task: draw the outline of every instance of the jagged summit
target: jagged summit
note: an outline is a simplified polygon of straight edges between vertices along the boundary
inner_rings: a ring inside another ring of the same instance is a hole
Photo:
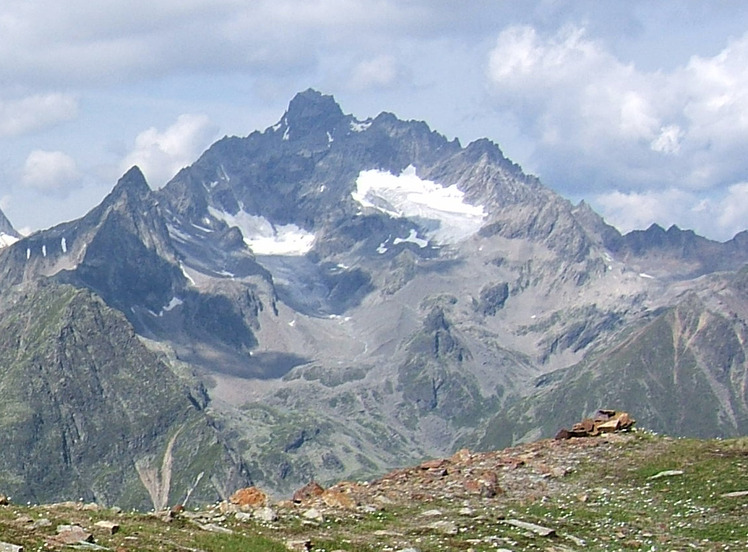
[[[20,236],[4,213],[0,210],[0,233],[9,235],[17,237],[21,237]]]
[[[310,88],[303,92],[297,94],[290,102],[285,116],[289,125],[295,125],[299,124],[307,128],[310,126],[318,127],[331,126],[326,123],[335,123],[345,117],[339,105],[332,95],[325,95],[317,91]]]
[[[21,238],[21,236],[14,228],[4,213],[0,209],[0,248],[6,247],[13,244]]]
[[[128,198],[131,200],[142,200],[150,195],[151,189],[147,182],[145,177],[141,170],[138,166],[133,166],[122,176],[102,203],[107,204],[113,203],[123,198]]]

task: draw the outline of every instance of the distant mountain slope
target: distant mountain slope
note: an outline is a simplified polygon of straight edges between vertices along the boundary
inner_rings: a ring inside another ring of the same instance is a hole
[[[638,327],[629,329],[615,345],[596,352],[577,365],[536,379],[534,392],[500,413],[490,422],[480,447],[488,448],[522,439],[553,435],[562,427],[568,427],[597,408],[606,407],[634,412],[643,426],[666,434],[701,437],[710,436],[730,437],[748,434],[748,350],[746,346],[748,334],[748,265],[733,276],[714,279],[706,289],[688,292],[672,307],[666,309]]]
[[[204,396],[190,394],[185,384],[141,344],[121,315],[87,292],[49,283],[19,287],[6,295],[0,313],[0,487],[19,501],[45,502],[72,499],[139,508],[159,507],[184,501],[189,494],[197,502],[215,500],[250,480],[241,462],[219,438],[204,410]]]

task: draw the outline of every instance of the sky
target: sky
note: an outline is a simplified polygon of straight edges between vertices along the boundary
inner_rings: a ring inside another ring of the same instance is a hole
[[[195,161],[210,144],[225,135],[244,136],[277,123],[295,94],[310,87],[334,96],[344,111],[362,120],[386,110],[403,119],[424,120],[433,129],[464,144],[485,136],[499,145],[506,156],[574,203],[584,200],[620,231],[675,225],[723,242],[748,226],[748,1],[576,0],[250,0],[2,0],[0,18],[0,207],[19,231],[30,232],[81,216],[102,200],[129,166],[140,165],[153,189],[163,186],[179,169]]]

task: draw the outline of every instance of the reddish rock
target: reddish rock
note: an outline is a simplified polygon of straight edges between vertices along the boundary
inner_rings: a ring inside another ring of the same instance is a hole
[[[120,527],[118,523],[105,520],[102,520],[95,523],[95,527],[102,530],[110,535],[114,535],[119,531]]]
[[[503,492],[499,485],[499,477],[495,472],[488,470],[480,472],[470,479],[466,479],[463,484],[466,490],[471,494],[479,495],[484,498],[492,498]]]
[[[350,510],[355,509],[357,505],[355,501],[347,494],[337,490],[325,490],[321,496],[322,500],[328,507]]]
[[[419,467],[423,470],[427,470],[438,469],[444,468],[448,461],[444,459],[435,459],[422,462]]]
[[[469,450],[465,448],[458,451],[451,457],[451,462],[459,464],[464,464],[470,462],[472,458],[472,454]]]
[[[268,502],[268,495],[256,487],[248,487],[236,491],[229,499],[232,504],[234,504],[243,509],[248,508],[257,508],[266,506]]]
[[[572,435],[570,431],[564,428],[561,428],[557,433],[554,438],[557,440],[562,440],[569,439],[573,436]]]
[[[322,495],[325,491],[325,489],[315,481],[311,481],[306,485],[295,492],[292,498],[293,502],[297,503],[301,503]]]
[[[597,412],[594,419],[587,418],[571,427],[571,430],[561,429],[556,435],[556,440],[568,439],[572,437],[583,437],[596,436],[602,433],[610,433],[618,431],[630,429],[636,421],[625,412],[618,412],[614,410],[602,409]]]

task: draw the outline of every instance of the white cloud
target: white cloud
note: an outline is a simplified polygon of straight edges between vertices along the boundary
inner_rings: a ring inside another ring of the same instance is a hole
[[[682,228],[694,229],[699,234],[723,241],[731,238],[737,233],[745,229],[748,218],[748,183],[739,183],[731,186],[723,193],[706,197],[702,193],[673,189],[623,193],[618,190],[597,195],[591,202],[607,221],[623,232],[646,228],[655,223],[666,228],[674,224]]]
[[[725,196],[719,203],[716,210],[717,212],[716,223],[719,229],[724,229],[724,235],[733,235],[739,231],[746,229],[746,221],[748,221],[748,183],[743,182],[730,186]]]
[[[694,56],[667,70],[644,70],[615,56],[602,41],[591,38],[583,27],[570,27],[545,35],[528,26],[514,26],[500,33],[488,57],[487,72],[494,109],[513,114],[522,131],[536,140],[531,157],[533,166],[548,185],[574,195],[593,194],[606,217],[623,230],[645,227],[654,222],[690,227],[724,238],[745,227],[746,213],[737,199],[745,200],[743,181],[748,168],[743,146],[748,140],[748,35],[731,41],[714,56]]]
[[[21,180],[24,186],[44,191],[52,191],[65,193],[69,187],[79,184],[81,176],[74,160],[64,152],[56,151],[33,150],[28,156],[25,162]]]
[[[359,62],[353,69],[350,81],[350,87],[357,91],[374,88],[382,88],[390,86],[395,83],[398,77],[399,71],[395,58],[388,55],[381,55],[374,58]]]
[[[210,143],[215,136],[217,129],[205,115],[184,114],[179,116],[176,122],[163,131],[152,127],[138,134],[135,140],[135,146],[132,152],[126,156],[120,165],[123,171],[134,165],[139,165],[152,187],[161,187],[182,168],[194,162],[197,158]]]
[[[667,94],[663,94],[660,75],[641,74],[630,64],[623,63],[606,51],[603,45],[589,38],[583,28],[566,27],[552,36],[541,36],[530,26],[509,27],[501,33],[489,56],[488,75],[494,100],[500,109],[518,111],[527,129],[548,146],[571,141],[587,151],[605,149],[611,142],[644,140],[648,143],[655,139],[663,124],[660,115],[668,101]]]
[[[425,26],[433,10],[422,1],[405,4],[390,0],[365,0],[354,2],[342,0],[254,0],[250,2],[235,0],[161,0],[157,2],[142,0],[102,0],[94,4],[80,0],[70,0],[63,5],[53,0],[13,3],[0,9],[0,55],[4,61],[0,75],[17,82],[113,83],[206,69],[211,73],[238,69],[284,73],[290,68],[308,69],[316,64],[323,49],[372,50],[392,36]]]
[[[0,137],[15,136],[35,131],[56,124],[73,119],[77,116],[78,110],[77,102],[73,97],[63,94],[38,94],[15,100],[0,100]]]
[[[662,127],[658,136],[650,143],[650,147],[653,151],[672,154],[678,153],[680,149],[680,144],[683,139],[685,134],[678,125],[673,124]]]

